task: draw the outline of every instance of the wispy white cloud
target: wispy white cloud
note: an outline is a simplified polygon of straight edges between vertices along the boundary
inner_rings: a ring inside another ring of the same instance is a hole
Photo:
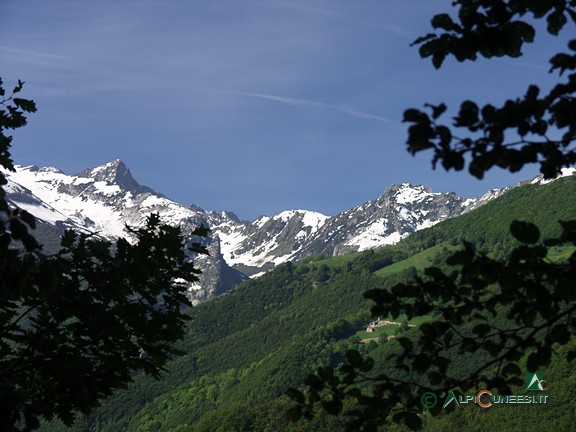
[[[23,49],[4,45],[0,45],[0,52],[3,52],[11,54],[24,55],[32,58],[51,59],[62,59],[66,58],[65,56],[44,52],[35,51],[27,49]]]
[[[416,38],[415,34],[400,27],[393,25],[384,23],[380,25],[389,32],[394,34],[403,38],[412,40]]]
[[[310,3],[302,2],[298,2],[293,0],[287,1],[274,1],[266,0],[266,5],[273,7],[280,7],[284,9],[311,15],[315,15],[327,18],[335,18],[344,19],[350,21],[357,21],[363,19],[333,9],[329,9],[330,2],[324,3],[326,7],[322,8],[317,5],[311,6]],[[416,37],[415,33],[409,31],[397,25],[385,22],[378,22],[377,27],[383,28],[388,32],[407,39],[415,39]],[[373,25],[371,22],[369,25]]]
[[[62,64],[68,64],[71,59],[67,56],[43,51],[39,51],[27,49],[24,49],[12,46],[0,45],[0,54],[7,57],[14,62],[24,62],[41,66],[47,66],[53,68],[62,68]]]
[[[234,91],[218,90],[214,90],[219,92],[254,98],[269,100],[293,106],[299,106],[315,108],[335,110],[352,116],[369,120],[373,120],[385,123],[394,124],[398,124],[399,122],[395,120],[373,114],[364,112],[345,105],[333,104],[312,100],[275,95],[249,92]]]

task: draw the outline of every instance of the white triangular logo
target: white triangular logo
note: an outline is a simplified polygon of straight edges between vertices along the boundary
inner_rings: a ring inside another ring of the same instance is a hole
[[[537,374],[535,373],[534,373],[530,382],[527,388],[530,389],[532,389],[535,383],[537,383],[537,388],[540,390],[544,390],[544,389],[541,382],[538,378]]]

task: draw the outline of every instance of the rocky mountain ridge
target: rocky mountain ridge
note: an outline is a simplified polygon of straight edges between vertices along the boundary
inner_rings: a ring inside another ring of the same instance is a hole
[[[55,168],[39,168],[35,166],[21,167],[17,165],[15,173],[8,172],[7,198],[13,205],[23,208],[37,217],[39,237],[45,245],[47,240],[55,245],[54,234],[61,234],[65,229],[70,228],[86,232],[92,232],[101,237],[113,240],[121,236],[131,238],[125,230],[126,225],[135,227],[142,226],[147,215],[154,212],[160,214],[163,222],[181,226],[184,234],[189,235],[199,225],[209,225],[203,211],[185,207],[172,201],[149,188],[138,184],[122,161],[116,160],[102,166],[86,170],[76,175],[67,175]],[[247,278],[244,274],[229,267],[220,252],[220,246],[215,238],[210,237],[204,242],[211,255],[194,258],[197,266],[202,272],[199,284],[190,287],[188,296],[193,303],[215,296],[229,290]]]
[[[305,210],[288,210],[272,217],[262,216],[251,222],[241,221],[231,212],[206,211],[195,205],[186,206],[175,202],[145,186],[139,184],[122,161],[116,160],[101,166],[85,170],[75,175],[68,175],[55,168],[16,167],[16,172],[7,172],[7,195],[10,202],[27,210],[38,218],[43,227],[59,233],[68,227],[92,232],[109,239],[125,236],[124,225],[141,226],[147,214],[158,212],[164,222],[181,226],[186,235],[199,225],[208,226],[212,231],[206,243],[212,255],[198,260],[204,271],[199,285],[190,288],[190,298],[199,301],[227,291],[249,275],[257,275],[283,262],[300,259],[313,254],[338,255],[395,243],[410,233],[471,210],[504,193],[508,188],[490,191],[481,198],[465,199],[453,193],[435,192],[425,186],[406,184],[388,186],[380,197],[332,217]],[[531,182],[543,181],[537,178]]]

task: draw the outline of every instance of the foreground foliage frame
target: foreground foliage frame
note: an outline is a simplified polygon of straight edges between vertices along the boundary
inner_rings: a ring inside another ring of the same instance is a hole
[[[61,239],[60,249],[55,255],[47,255],[34,236],[36,221],[33,215],[8,203],[4,187],[7,183],[4,173],[0,170],[0,407],[0,429],[4,431],[27,431],[39,428],[39,416],[49,420],[55,416],[68,425],[72,424],[76,412],[88,413],[115,390],[126,386],[138,370],[159,378],[165,363],[180,352],[173,343],[182,337],[188,316],[183,313],[188,301],[184,293],[188,284],[197,281],[199,272],[192,263],[190,253],[206,253],[205,247],[187,240],[179,228],[161,223],[158,214],[149,215],[141,228],[126,228],[133,242],[120,238],[114,243],[98,238],[96,234],[77,233],[68,229]],[[8,95],[0,79],[0,166],[6,170],[15,170],[10,155],[11,137],[5,132],[26,126],[26,115],[37,111],[34,101],[17,97],[24,84],[21,80]],[[202,227],[192,232],[191,236],[204,236],[208,231]]]
[[[453,254],[442,268],[429,267],[411,283],[400,283],[389,289],[371,290],[364,295],[375,302],[373,316],[413,317],[431,314],[435,319],[422,325],[410,336],[397,337],[399,351],[384,361],[394,362],[396,374],[378,373],[376,362],[351,349],[347,353],[347,363],[338,368],[322,367],[305,379],[306,392],[292,387],[287,393],[296,404],[289,412],[293,419],[312,418],[319,407],[330,414],[347,416],[349,431],[375,431],[390,420],[416,430],[422,427],[422,394],[429,391],[444,398],[452,390],[464,392],[473,388],[495,389],[501,394],[510,394],[511,386],[523,384],[523,365],[531,373],[550,362],[554,346],[567,344],[576,333],[576,293],[572,284],[576,277],[576,251],[564,262],[555,262],[548,258],[549,247],[557,246],[576,248],[576,220],[559,221],[563,230],[558,237],[542,240],[537,225],[516,220],[510,227],[511,234],[518,242],[505,259],[497,259],[476,250],[473,244],[464,242],[463,249]],[[481,179],[488,170],[498,166],[515,173],[530,163],[538,163],[544,178],[554,178],[566,167],[576,163],[576,72],[576,39],[568,43],[569,53],[557,52],[550,58],[550,72],[568,76],[543,97],[537,85],[530,86],[524,97],[507,101],[499,108],[489,104],[482,107],[472,101],[464,101],[450,126],[439,122],[448,109],[445,104],[426,104],[425,110],[407,109],[403,120],[408,124],[408,151],[414,154],[431,149],[433,168],[439,161],[444,169],[462,170],[467,166],[470,174]],[[423,58],[429,57],[438,69],[449,55],[460,61],[474,61],[480,55],[486,57],[521,57],[523,44],[532,42],[536,34],[534,21],[545,20],[547,33],[558,35],[564,26],[576,24],[576,1],[484,0],[456,0],[457,13],[436,15],[431,22],[435,31],[414,41]],[[453,367],[457,362],[480,353],[487,359],[464,373],[457,373]],[[442,410],[437,404],[429,410],[435,416]],[[576,355],[576,351],[568,351],[566,357],[570,362]]]

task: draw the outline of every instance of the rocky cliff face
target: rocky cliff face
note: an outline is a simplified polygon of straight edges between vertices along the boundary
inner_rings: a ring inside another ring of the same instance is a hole
[[[249,277],[228,266],[220,251],[220,244],[217,238],[209,238],[204,242],[209,254],[195,256],[194,261],[195,267],[202,271],[198,282],[189,288],[188,293],[188,297],[194,305],[209,299],[225,293]]]

